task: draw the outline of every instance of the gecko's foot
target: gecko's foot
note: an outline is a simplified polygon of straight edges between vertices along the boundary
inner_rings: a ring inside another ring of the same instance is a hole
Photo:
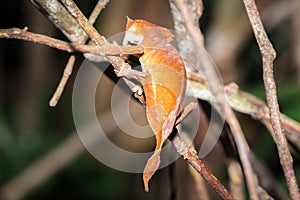
[[[126,62],[121,68],[117,70],[116,68],[115,71],[118,77],[123,77],[132,78],[138,80],[145,78],[146,74],[146,72],[143,72],[132,69],[131,68]]]
[[[132,91],[140,96],[143,94],[143,89],[141,85],[135,85],[132,89]]]

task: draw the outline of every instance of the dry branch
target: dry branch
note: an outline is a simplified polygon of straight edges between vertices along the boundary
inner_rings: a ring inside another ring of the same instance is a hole
[[[75,42],[81,37],[85,37],[87,36],[83,29],[82,29],[74,19],[62,5],[58,0],[30,0],[36,8],[42,12],[58,29],[62,31],[62,32],[71,42]]]
[[[77,58],[73,55],[71,55],[68,60],[68,62],[64,70],[63,75],[55,92],[49,103],[50,106],[52,107],[56,106],[64,90],[64,88],[69,78],[72,73],[73,67],[75,63],[76,59]]]
[[[16,28],[4,29],[0,29],[0,38],[15,39],[19,39],[28,41],[45,45],[54,48],[72,53],[74,52],[89,53],[101,56],[115,55],[116,56],[127,54],[138,54],[143,52],[143,49],[139,47],[125,46],[121,46],[113,45],[109,43],[103,44],[103,46],[84,45],[75,43],[70,43],[57,39],[43,35],[29,32],[27,27],[22,29]]]
[[[91,25],[93,25],[98,17],[103,8],[105,8],[105,7],[109,1],[110,0],[98,0],[98,1],[88,20],[89,21]],[[87,41],[88,37],[88,35],[84,34],[78,39],[78,41],[85,42]]]
[[[270,119],[271,123],[274,133],[280,160],[284,173],[288,187],[291,199],[300,199],[300,195],[293,167],[293,161],[290,153],[288,147],[287,141],[283,131],[281,123],[279,107],[277,98],[276,85],[274,77],[273,62],[276,56],[276,53],[265,31],[262,23],[260,17],[258,10],[254,1],[252,0],[243,0],[255,36],[259,46],[260,51],[262,55],[263,71],[263,77],[266,95],[270,115]]]
[[[179,135],[176,135],[172,142],[177,151],[183,158],[188,160],[189,164],[195,168],[195,169],[205,180],[222,198],[227,200],[231,200],[235,199],[219,181],[205,165],[198,157],[198,155],[193,145],[187,146],[187,145],[182,139]]]
[[[72,72],[76,59],[77,58],[73,55],[71,55],[65,68],[64,71],[63,75],[55,92],[49,103],[49,105],[53,107],[56,106],[64,90],[64,88]],[[102,9],[103,9],[108,2],[109,1],[105,1],[99,0],[93,10],[89,18],[89,21],[92,25],[95,22]],[[84,44],[88,40],[88,36],[87,34],[83,34],[77,39],[76,43],[80,44]]]

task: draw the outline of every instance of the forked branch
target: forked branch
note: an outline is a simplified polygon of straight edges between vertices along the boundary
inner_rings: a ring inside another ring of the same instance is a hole
[[[214,190],[218,193],[220,197],[227,200],[231,200],[235,199],[227,190],[222,184],[212,173],[199,158],[197,153],[193,145],[188,146],[182,139],[178,134],[173,140],[172,142],[175,147],[177,151],[183,158],[188,160],[189,164],[195,168],[195,169]]]
[[[66,84],[69,78],[69,77],[72,73],[76,58],[74,55],[71,55],[65,68],[64,71],[63,75],[55,92],[49,103],[49,105],[53,107],[56,106],[64,90]],[[99,0],[93,10],[89,18],[89,22],[93,25],[99,15],[101,11],[105,6],[108,2],[108,0],[106,1]],[[87,34],[84,34],[80,35],[76,42],[76,43],[83,44],[88,40],[88,36]]]

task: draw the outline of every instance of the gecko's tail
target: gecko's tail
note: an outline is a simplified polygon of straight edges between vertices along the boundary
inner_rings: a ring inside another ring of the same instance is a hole
[[[146,192],[150,191],[149,190],[149,182],[151,178],[157,170],[160,164],[160,156],[161,148],[157,150],[156,149],[153,155],[149,158],[146,165],[144,169],[143,176],[144,187]]]

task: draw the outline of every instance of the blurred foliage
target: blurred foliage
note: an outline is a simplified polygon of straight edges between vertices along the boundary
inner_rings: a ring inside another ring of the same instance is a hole
[[[128,182],[130,182],[130,177],[123,173],[118,172],[114,172],[111,170],[103,169],[99,168],[99,164],[93,162],[89,156],[80,156],[76,159],[66,168],[53,177],[40,187],[40,189],[30,195],[26,199],[90,199],[129,199],[131,196],[124,196],[130,188]]]

